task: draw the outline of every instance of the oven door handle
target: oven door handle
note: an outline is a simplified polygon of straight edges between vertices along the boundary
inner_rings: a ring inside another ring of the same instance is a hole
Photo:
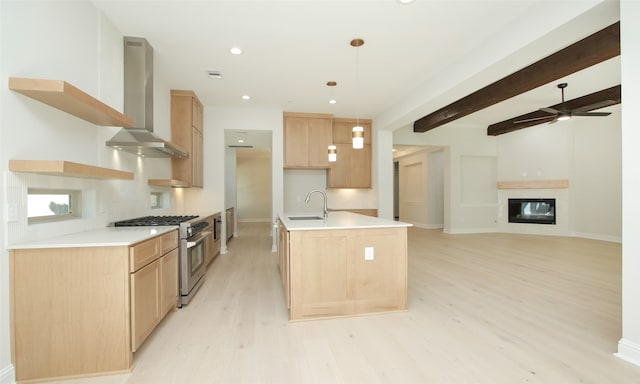
[[[198,245],[203,241],[205,240],[207,236],[211,235],[212,233],[208,231],[203,231],[198,234],[198,238],[194,241],[191,241],[187,240],[187,249],[191,248]]]

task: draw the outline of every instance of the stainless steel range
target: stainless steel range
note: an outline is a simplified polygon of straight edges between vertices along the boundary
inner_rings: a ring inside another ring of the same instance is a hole
[[[168,226],[177,225],[179,233],[179,269],[180,299],[177,307],[181,307],[190,301],[204,281],[204,276],[206,269],[205,262],[206,244],[205,239],[212,234],[213,228],[210,228],[206,218],[195,215],[188,215],[184,216],[149,216],[115,222],[113,226]]]

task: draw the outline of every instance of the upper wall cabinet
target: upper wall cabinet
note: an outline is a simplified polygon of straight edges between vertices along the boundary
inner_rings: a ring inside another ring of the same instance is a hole
[[[332,144],[332,116],[323,114],[288,113],[284,113],[284,168],[313,168],[320,169],[329,167],[327,147]]]
[[[371,145],[372,140],[371,129],[371,120],[366,119],[347,119],[337,118],[333,120],[333,127],[332,132],[334,144],[337,148],[337,160],[331,163],[327,172],[327,188],[371,188],[371,158],[372,154]],[[356,149],[352,148],[352,127],[359,123],[364,129],[364,148],[360,149]]]
[[[134,123],[132,119],[98,100],[86,93],[66,82],[61,80],[53,80],[22,78],[12,78],[9,78],[9,89],[18,92],[36,100],[94,124],[104,126],[132,127]]]
[[[172,158],[172,173],[173,179],[184,181],[192,187],[203,187],[203,108],[202,104],[197,97],[194,92],[182,90],[171,90],[171,140],[177,145],[187,149],[190,154],[188,158],[183,159],[177,158]]]

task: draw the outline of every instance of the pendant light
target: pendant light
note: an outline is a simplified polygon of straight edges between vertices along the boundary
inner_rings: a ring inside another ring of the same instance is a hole
[[[328,148],[328,161],[331,162],[336,162],[337,158],[337,149],[335,145],[329,145]]]
[[[337,147],[333,144],[328,146],[328,161],[331,162],[336,162],[337,160]],[[336,102],[333,96],[333,89],[337,84],[338,83],[334,81],[330,81],[325,84],[331,89],[331,97],[329,101],[330,104],[335,104]]]
[[[359,123],[359,97],[358,93],[359,89],[359,66],[358,47],[364,45],[364,39],[356,38],[350,41],[350,45],[356,48],[356,105],[357,109],[356,118],[356,126],[352,130],[352,147],[355,149],[362,149],[364,146],[364,129]]]
[[[334,88],[337,84],[338,83],[334,81],[330,81],[325,84],[330,88],[330,95],[329,104],[336,104],[336,102],[333,91]]]

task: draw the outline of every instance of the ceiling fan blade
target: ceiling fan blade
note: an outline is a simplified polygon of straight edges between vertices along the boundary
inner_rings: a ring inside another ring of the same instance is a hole
[[[572,115],[575,116],[608,116],[612,113],[610,112],[573,112]]]
[[[616,102],[612,100],[606,100],[599,102],[587,105],[587,106],[580,107],[573,110],[574,114],[577,112],[582,112],[594,110],[602,108],[616,104]]]
[[[513,121],[514,124],[531,122],[534,121],[542,120],[546,120],[550,119],[555,118],[554,114],[549,116],[540,117],[527,119]]]
[[[562,112],[552,108],[541,108],[538,110],[545,112],[555,115]]]

